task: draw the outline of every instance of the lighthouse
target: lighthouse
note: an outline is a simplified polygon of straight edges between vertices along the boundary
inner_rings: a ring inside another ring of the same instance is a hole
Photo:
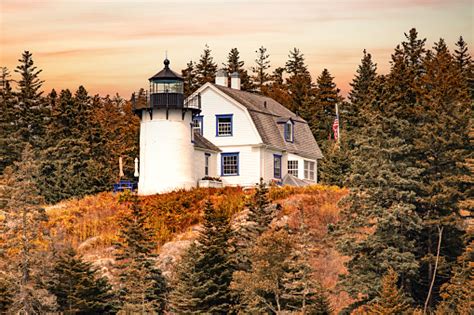
[[[140,140],[138,195],[149,195],[167,192],[182,188],[187,189],[196,186],[193,169],[194,146],[193,142],[192,125],[193,118],[200,113],[200,98],[189,103],[185,102],[183,91],[183,78],[178,74],[170,69],[170,61],[165,59],[163,69],[149,79],[149,90],[134,96],[134,111],[140,118]]]

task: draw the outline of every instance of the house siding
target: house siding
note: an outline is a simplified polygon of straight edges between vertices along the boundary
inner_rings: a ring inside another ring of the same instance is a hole
[[[198,181],[202,179],[205,175],[205,154],[210,154],[209,165],[209,172],[208,176],[213,177],[218,177],[221,175],[217,173],[217,153],[207,152],[203,150],[195,149],[193,165],[195,182],[198,183]]]
[[[264,170],[262,178],[263,178],[265,182],[269,182],[273,180],[279,180],[284,177],[287,173],[287,154],[281,151],[262,148],[261,153],[262,151],[263,158]],[[281,155],[281,178],[274,178],[274,155]]]
[[[259,182],[260,174],[260,164],[255,161],[260,161],[260,149],[255,147],[247,146],[228,146],[224,147],[221,147],[222,153],[239,153],[239,174],[237,175],[222,176],[221,171],[222,167],[221,162],[221,154],[219,154],[217,161],[217,173],[221,178],[224,185],[235,186],[239,185],[242,186],[252,186]]]
[[[298,162],[298,178],[301,179],[305,179],[304,176],[304,160],[308,161],[315,162],[315,181],[313,182],[317,183],[318,181],[318,162],[317,160],[305,158],[298,155],[292,154],[288,154],[287,161],[290,160],[297,160]],[[286,162],[286,167],[288,166]]]
[[[260,137],[247,111],[244,107],[237,105],[230,100],[208,88],[201,92],[201,103],[203,104],[202,109],[204,137],[220,148],[227,146],[234,146],[237,144],[255,145],[261,143]],[[226,115],[231,113],[232,117],[232,136],[216,136],[216,115]]]

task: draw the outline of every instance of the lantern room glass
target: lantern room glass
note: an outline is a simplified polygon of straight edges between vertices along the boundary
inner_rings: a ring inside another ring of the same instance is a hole
[[[150,88],[151,94],[160,93],[176,93],[183,94],[183,83],[182,81],[170,80],[159,80],[161,81],[150,82]]]

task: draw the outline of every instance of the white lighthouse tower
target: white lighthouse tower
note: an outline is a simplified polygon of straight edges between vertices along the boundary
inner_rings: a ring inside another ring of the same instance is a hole
[[[135,98],[135,113],[141,118],[140,130],[139,176],[138,187],[138,195],[148,195],[166,192],[181,188],[187,189],[196,186],[193,169],[192,170],[194,151],[191,123],[194,115],[200,113],[200,104],[188,104],[184,103],[183,84],[183,78],[169,68],[170,60],[164,59],[164,68],[149,79],[150,85],[149,91]]]

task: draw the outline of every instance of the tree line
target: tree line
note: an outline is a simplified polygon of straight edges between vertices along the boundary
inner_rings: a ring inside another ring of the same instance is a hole
[[[342,100],[329,72],[325,69],[313,84],[301,51],[291,50],[287,64],[268,75],[269,56],[263,46],[258,50],[256,64],[247,84],[241,74],[243,89],[271,96],[307,120],[325,155],[320,167],[322,181],[327,184],[349,187],[351,194],[341,202],[341,222],[330,228],[340,253],[348,257],[346,274],[340,276],[339,288],[349,293],[355,302],[343,312],[383,314],[401,314],[415,311],[466,314],[471,309],[473,241],[464,217],[472,217],[472,141],[473,67],[466,43],[460,38],[453,53],[442,38],[430,49],[413,28],[393,51],[389,73],[381,76],[369,52],[364,51],[347,103]],[[121,155],[136,156],[137,123],[131,112],[130,104],[118,98],[89,97],[81,86],[74,95],[66,90],[43,97],[40,92],[41,83],[29,53],[25,52],[16,71],[21,75],[17,91],[13,91],[7,80],[2,92],[2,210],[2,255],[17,257],[5,267],[0,280],[1,306],[28,312],[46,309],[75,313],[84,311],[83,304],[104,307],[100,312],[161,312],[166,309],[179,313],[235,313],[239,312],[280,313],[296,311],[312,314],[332,312],[324,289],[312,280],[307,253],[308,239],[303,219],[298,230],[268,228],[274,212],[266,200],[266,188],[260,184],[248,209],[249,226],[237,231],[231,228],[229,218],[215,210],[210,202],[205,206],[203,230],[195,243],[186,252],[168,284],[155,266],[149,239],[152,231],[135,195],[124,195],[123,202],[130,203],[131,212],[122,220],[117,247],[120,283],[111,285],[70,249],[44,248],[52,236],[41,229],[41,222],[47,219],[42,204],[106,189],[114,177],[113,162]],[[198,64],[190,63],[183,72],[187,95],[199,84],[212,81],[217,68],[207,46]],[[90,282],[101,287],[85,289],[84,298],[69,297],[60,287],[68,278],[79,281],[78,288],[85,288]],[[340,103],[341,137],[339,142],[329,141],[335,103]],[[235,48],[229,53],[228,72],[245,71]],[[69,277],[60,274],[61,265],[75,266],[89,275]],[[103,294],[100,301],[92,299]]]

